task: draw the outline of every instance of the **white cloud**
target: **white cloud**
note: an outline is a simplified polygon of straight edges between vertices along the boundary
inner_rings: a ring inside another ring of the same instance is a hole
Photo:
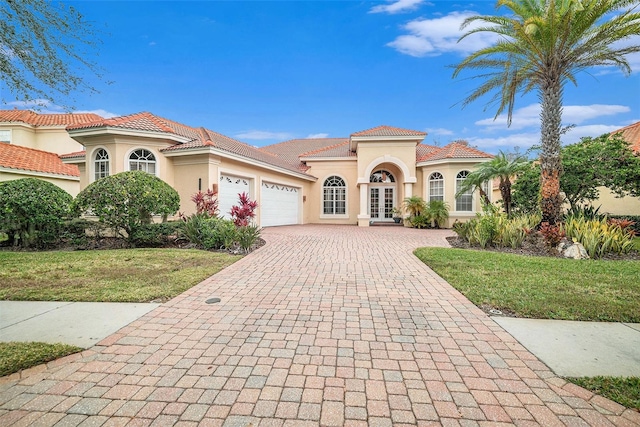
[[[74,111],[74,113],[95,114],[96,114],[104,118],[109,118],[118,117],[120,114],[110,112],[103,109],[98,109],[94,110],[82,110]]]
[[[417,9],[420,6],[425,3],[425,0],[386,0],[390,2],[389,4],[379,5],[375,6],[370,9],[369,13],[387,13],[392,14],[412,11]]]
[[[453,135],[454,133],[453,131],[445,128],[427,128],[426,131],[429,135]]]
[[[71,112],[81,114],[90,114],[88,113],[96,114],[104,118],[110,118],[119,116],[119,114],[110,112],[104,109],[86,110],[80,110],[66,111],[63,107],[56,105],[45,99],[34,99],[36,100],[24,101],[15,101],[7,103],[7,105],[23,109],[30,109],[42,114],[61,114]]]
[[[326,138],[330,135],[327,133],[317,133],[313,134],[309,134],[306,138],[307,139],[321,139]]]
[[[155,46],[157,43],[155,41],[151,41],[148,45],[151,46]]]
[[[235,138],[241,139],[252,140],[287,140],[293,138],[292,134],[285,132],[275,132],[256,130],[251,130],[247,131],[243,131],[235,135]]]
[[[477,137],[466,138],[470,145],[477,146],[480,150],[492,152],[496,152],[500,149],[507,151],[513,151],[514,147],[518,147],[523,151],[537,144],[539,144],[540,136],[539,132],[535,133],[521,133],[491,138],[475,138]]]
[[[540,126],[540,104],[535,103],[515,110],[512,116],[512,123],[510,128],[507,127],[507,114],[502,114],[495,119],[491,118],[483,119],[475,122],[476,125],[486,127],[487,130],[494,130],[498,129],[503,130],[509,129],[514,130],[518,130],[535,126]],[[610,116],[631,111],[628,106],[618,105],[593,104],[591,105],[572,105],[564,106],[562,118],[565,125],[573,124],[578,125],[585,122],[599,117]]]
[[[477,14],[470,11],[458,12],[456,11],[444,16],[432,19],[417,19],[409,22],[402,27],[410,34],[398,36],[394,41],[386,44],[402,53],[416,57],[435,56],[450,52],[462,54],[467,54],[492,45],[498,40],[498,36],[492,33],[478,33],[470,36],[458,42],[459,38],[466,32],[481,25],[480,23],[474,23],[462,30],[460,28],[464,20]]]

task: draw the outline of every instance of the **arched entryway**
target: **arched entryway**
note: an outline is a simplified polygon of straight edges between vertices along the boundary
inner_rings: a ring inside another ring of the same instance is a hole
[[[398,194],[397,180],[392,171],[386,168],[377,168],[371,174],[369,180],[369,207],[368,212],[372,221],[392,221],[393,216],[392,209],[396,206]]]

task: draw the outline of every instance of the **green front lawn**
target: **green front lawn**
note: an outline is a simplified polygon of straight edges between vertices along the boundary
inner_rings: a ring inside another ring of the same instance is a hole
[[[0,342],[0,376],[7,375],[40,364],[48,362],[57,358],[81,351],[83,350],[77,347],[64,344],[50,344],[35,342]]]
[[[513,312],[520,317],[550,319],[622,322],[640,322],[640,261],[585,260],[581,261],[541,257],[524,256],[488,251],[442,248],[420,248],[414,252],[421,260],[478,306],[487,305],[503,310]]]
[[[640,377],[623,378],[619,377],[593,377],[591,378],[567,378],[567,380],[576,384],[597,394],[601,395],[618,403],[626,407],[640,410]]]
[[[167,301],[241,258],[227,253],[177,249],[123,249],[119,250],[31,252],[0,252],[0,300],[80,301],[89,302],[132,302]]]

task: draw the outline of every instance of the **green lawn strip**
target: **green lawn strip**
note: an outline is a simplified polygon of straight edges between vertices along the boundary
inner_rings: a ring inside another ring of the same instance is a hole
[[[640,237],[634,237],[633,241],[634,247],[635,250],[640,252]]]
[[[50,344],[38,342],[0,342],[0,376],[8,375],[67,355],[84,350],[81,348],[64,344]]]
[[[623,322],[640,322],[640,266],[639,261],[584,260],[580,261],[554,258],[525,256],[486,251],[444,248],[420,248],[414,252],[421,260],[477,305],[489,305],[498,309],[513,311],[519,317],[547,319]]]
[[[629,408],[640,410],[640,377],[631,377],[627,378],[621,377],[594,377],[582,378],[565,378],[569,381],[595,393],[601,395],[622,405]]]
[[[124,249],[120,250],[32,252],[0,252],[0,300],[76,301],[91,302],[148,302],[154,300],[167,301],[241,258],[227,253],[177,249]]]

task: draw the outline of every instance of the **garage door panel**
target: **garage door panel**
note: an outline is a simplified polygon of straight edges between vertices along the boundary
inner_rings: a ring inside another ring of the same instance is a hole
[[[230,211],[233,206],[238,204],[238,194],[245,192],[250,195],[250,180],[248,179],[232,175],[222,174],[220,177],[220,182],[218,196],[218,205],[220,218],[231,219]]]
[[[299,188],[273,183],[263,182],[261,186],[261,225],[264,227],[268,226],[291,225],[299,223],[300,199],[299,195],[301,190]]]

